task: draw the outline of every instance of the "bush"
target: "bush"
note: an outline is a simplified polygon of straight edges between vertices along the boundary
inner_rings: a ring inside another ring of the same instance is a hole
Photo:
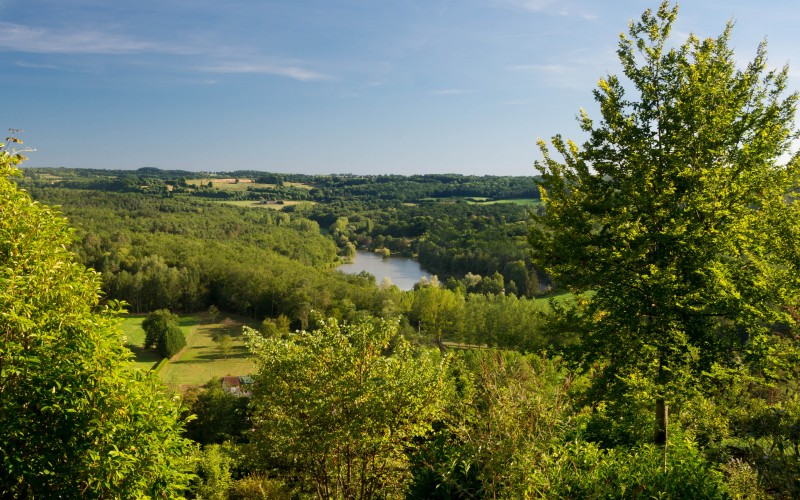
[[[142,323],[142,327],[145,333],[144,349],[149,349],[159,344],[159,340],[167,330],[169,324],[173,324],[177,325],[178,317],[166,309],[162,309],[151,312]]]
[[[165,332],[158,338],[157,348],[158,352],[162,357],[169,358],[173,356],[186,346],[185,336],[176,323],[171,322],[167,324]]]

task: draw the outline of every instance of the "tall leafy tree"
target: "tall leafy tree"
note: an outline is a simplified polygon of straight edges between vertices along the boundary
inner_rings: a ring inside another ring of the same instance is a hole
[[[797,137],[794,121],[797,93],[786,95],[787,69],[769,70],[764,43],[759,46],[754,59],[739,70],[729,44],[731,24],[718,37],[701,40],[692,35],[681,45],[673,47],[668,41],[678,8],[664,1],[656,12],[646,11],[620,38],[618,54],[627,83],[613,75],[600,80],[594,94],[602,118],[596,123],[583,110],[578,121],[590,137],[581,147],[556,135],[551,144],[564,160],[554,160],[544,140],[539,143],[544,159],[536,164],[542,175],[539,185],[547,208],[529,237],[535,261],[560,283],[577,292],[590,291],[560,316],[581,336],[573,355],[581,368],[599,370],[593,380],[601,396],[636,380],[653,396],[656,416],[655,442],[665,443],[667,403],[693,384],[701,372],[737,367],[744,362],[765,359],[779,347],[785,327],[796,328],[800,269],[796,238],[800,219],[794,197],[800,182],[800,163],[795,155],[788,160],[791,141]]]
[[[144,348],[148,349],[152,348],[158,344],[161,337],[163,337],[170,326],[177,327],[178,317],[166,309],[161,309],[149,313],[142,322],[142,328],[145,333]]]
[[[428,350],[415,353],[410,344],[397,333],[397,322],[366,319],[353,324],[340,325],[331,318],[314,331],[290,333],[287,338],[262,336],[252,329],[245,329],[251,350],[256,355],[259,367],[251,405],[253,432],[251,438],[262,467],[279,471],[284,477],[296,479],[307,491],[316,493],[319,498],[367,499],[372,498],[401,498],[409,475],[408,448],[430,432],[433,420],[441,416],[448,391],[445,376],[445,364],[437,352]]]
[[[130,368],[130,353],[123,345],[122,334],[115,323],[119,304],[100,305],[99,300],[100,275],[79,265],[67,249],[73,236],[64,219],[52,210],[31,200],[30,196],[7,177],[19,173],[15,166],[23,158],[17,153],[0,147],[0,497],[129,498],[149,496],[178,497],[189,483],[185,457],[191,445],[183,437],[178,404],[163,391],[154,377]]]

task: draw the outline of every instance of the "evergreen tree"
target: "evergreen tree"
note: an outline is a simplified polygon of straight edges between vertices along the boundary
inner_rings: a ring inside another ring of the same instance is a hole
[[[157,345],[157,349],[160,355],[165,358],[170,358],[179,352],[186,346],[185,336],[178,325],[172,322],[171,322],[166,325],[166,329],[158,339]]]

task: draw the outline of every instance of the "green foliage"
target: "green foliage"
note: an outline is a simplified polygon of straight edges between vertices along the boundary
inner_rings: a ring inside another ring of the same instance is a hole
[[[417,325],[419,330],[423,332],[441,348],[443,338],[446,333],[454,337],[459,337],[461,313],[464,306],[464,297],[457,293],[441,287],[437,282],[419,287],[414,294],[410,317]]]
[[[166,329],[158,339],[157,344],[157,350],[160,355],[165,358],[170,358],[182,350],[186,345],[185,337],[179,326],[175,323],[167,323]]]
[[[317,331],[292,333],[287,339],[263,337],[250,328],[247,333],[251,348],[258,360],[259,370],[252,400],[254,430],[252,438],[260,465],[264,470],[272,469],[282,477],[297,482],[301,488],[322,498],[384,498],[401,496],[409,476],[406,449],[431,431],[431,424],[440,414],[448,393],[444,374],[445,364],[435,351],[414,351],[407,341],[396,335],[397,323],[381,320],[367,320],[347,325],[322,320]]]
[[[780,329],[796,331],[798,315],[792,313],[800,297],[800,277],[796,249],[784,237],[798,234],[799,207],[790,197],[800,184],[800,161],[781,162],[797,134],[794,123],[797,94],[785,95],[788,69],[768,70],[764,45],[759,46],[753,61],[739,71],[729,45],[730,25],[718,38],[701,40],[691,35],[682,45],[670,49],[669,35],[678,10],[665,1],[656,13],[647,11],[621,39],[618,54],[630,86],[614,75],[601,80],[594,96],[600,107],[601,121],[596,124],[583,112],[580,123],[591,138],[581,147],[555,136],[552,143],[564,162],[553,160],[544,141],[539,144],[545,159],[537,164],[546,212],[535,219],[536,227],[530,237],[535,263],[573,291],[595,291],[576,307],[562,310],[564,323],[580,340],[571,357],[583,371],[598,367],[593,380],[598,398],[616,397],[627,390],[630,378],[650,381],[639,385],[654,400],[676,400],[717,365],[732,369],[744,361],[756,370],[779,346]]]
[[[665,471],[663,465],[663,448],[648,444],[631,448],[603,449],[592,443],[576,441],[553,451],[546,459],[548,463],[545,467],[532,471],[529,484],[519,484],[512,497],[563,498],[584,498],[589,499],[612,498],[672,498],[717,499],[728,498],[722,474],[714,470],[692,442],[679,439],[671,439],[668,445],[671,454],[670,467]]]
[[[129,356],[115,318],[120,311],[119,303],[99,304],[100,276],[78,264],[67,250],[73,236],[64,219],[47,207],[35,202],[6,177],[18,174],[14,166],[21,158],[4,148],[0,152],[0,430],[0,497],[62,497],[133,498],[147,496],[178,497],[190,482],[185,457],[191,446],[183,437],[178,403],[164,393],[153,376],[129,369]]]
[[[208,308],[207,312],[209,316],[210,322],[215,323],[219,316],[220,312],[216,305],[212,304]]]
[[[196,417],[186,424],[186,436],[194,441],[204,445],[209,444],[220,444],[227,441],[232,442],[243,442],[247,439],[245,435],[250,426],[250,420],[248,408],[248,399],[230,394],[223,390],[220,379],[215,379],[205,385],[205,389],[198,392],[187,393],[184,399],[184,403],[188,408],[189,413]]]
[[[228,500],[229,492],[234,482],[231,476],[231,470],[234,464],[233,459],[218,445],[210,445],[195,451],[195,472],[197,477],[193,486],[192,490],[196,498],[214,500]]]
[[[419,446],[414,457],[414,482],[412,492],[414,497],[455,498],[522,498],[530,495],[530,485],[549,467],[553,452],[560,445],[571,418],[570,405],[567,397],[570,382],[560,362],[541,357],[506,351],[487,350],[483,351],[463,351],[452,363],[450,373],[457,391],[433,439]]]
[[[165,335],[169,325],[177,325],[178,321],[178,317],[166,309],[161,309],[149,313],[142,322],[141,326],[145,333],[144,348],[148,349],[152,348],[158,344],[160,338]]]
[[[235,482],[229,492],[229,496],[230,500],[252,500],[256,499],[271,500],[282,500],[288,498],[292,498],[292,493],[290,489],[279,480],[259,475],[250,475]]]
[[[229,356],[232,349],[232,337],[227,334],[218,335],[214,340],[215,343],[225,359]]]

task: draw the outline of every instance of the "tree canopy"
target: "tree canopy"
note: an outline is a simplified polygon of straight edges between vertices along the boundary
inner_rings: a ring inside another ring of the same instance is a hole
[[[130,353],[125,347],[115,317],[120,311],[119,303],[100,304],[98,274],[78,264],[67,248],[71,242],[71,232],[64,219],[50,208],[34,202],[7,177],[19,173],[14,166],[23,158],[17,153],[0,147],[0,430],[0,497],[91,497],[122,498],[180,495],[189,482],[185,458],[190,442],[183,438],[178,403],[166,394],[154,377],[129,368]]]
[[[753,60],[739,69],[729,44],[731,23],[718,38],[699,39],[692,34],[682,45],[671,47],[669,36],[678,10],[665,1],[656,12],[648,10],[620,38],[618,53],[627,82],[614,75],[601,79],[594,93],[602,118],[596,123],[582,110],[579,124],[590,137],[581,147],[556,135],[551,144],[564,160],[555,160],[543,140],[539,142],[544,159],[535,165],[542,174],[539,184],[546,207],[530,237],[535,265],[540,265],[561,284],[578,293],[591,291],[562,314],[569,328],[580,333],[579,346],[571,352],[582,369],[600,369],[593,386],[606,389],[643,380],[658,404],[673,397],[713,368],[725,370],[781,350],[783,328],[797,329],[800,280],[798,252],[795,243],[800,219],[794,197],[800,182],[800,163],[796,155],[787,160],[797,133],[794,122],[797,93],[786,95],[788,68],[769,70],[765,43],[760,45]]]
[[[253,439],[262,468],[282,470],[285,476],[295,478],[309,491],[316,492],[320,498],[400,498],[409,475],[409,464],[406,449],[431,431],[431,423],[441,414],[448,391],[445,381],[445,363],[434,350],[415,352],[407,340],[397,335],[397,322],[367,319],[351,324],[341,324],[330,318],[313,331],[288,334],[287,340],[279,336],[264,338],[251,328],[247,334],[252,352],[257,356],[259,368],[253,395],[252,409]]]

